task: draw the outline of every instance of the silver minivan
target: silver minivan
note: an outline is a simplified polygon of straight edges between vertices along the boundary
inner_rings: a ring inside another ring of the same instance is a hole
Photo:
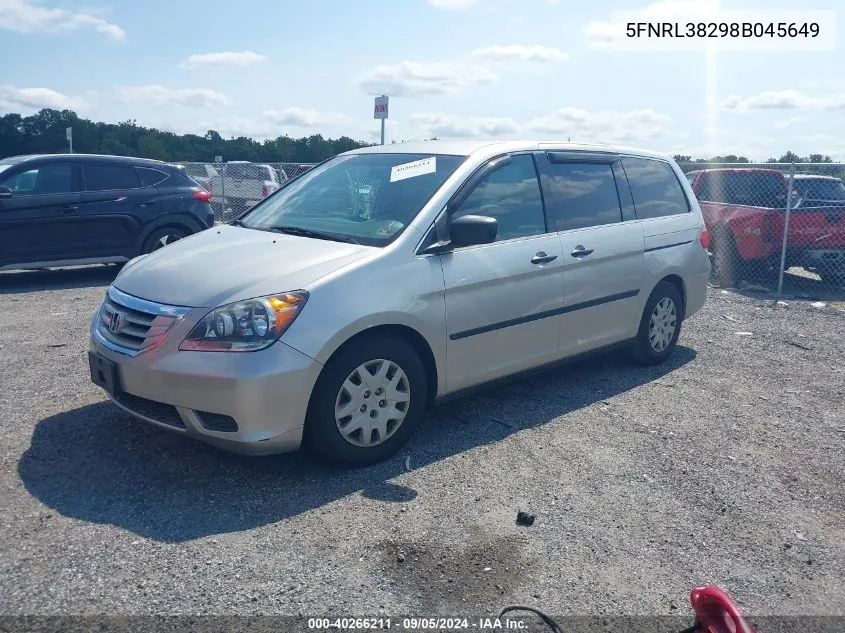
[[[268,455],[306,447],[326,458],[353,466],[374,463],[397,452],[421,424],[429,404],[610,346],[624,345],[644,364],[662,363],[674,350],[683,322],[704,305],[709,277],[708,236],[698,204],[682,172],[670,158],[650,152],[617,147],[548,142],[429,141],[362,148],[338,155],[291,181],[237,220],[212,228],[127,263],[108,290],[92,322],[89,356],[91,378],[121,408],[148,422],[237,452]]]

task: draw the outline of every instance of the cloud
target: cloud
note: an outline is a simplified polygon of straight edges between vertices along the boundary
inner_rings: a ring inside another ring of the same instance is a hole
[[[499,78],[486,67],[459,62],[449,62],[427,63],[404,61],[394,65],[381,65],[365,73],[357,79],[358,86],[366,93],[372,95],[386,94],[399,97],[408,97],[441,94],[455,92],[473,85],[494,83]]]
[[[476,4],[477,0],[429,0],[429,4],[433,7],[450,10],[459,10],[466,9],[475,4]]]
[[[556,48],[538,45],[494,45],[474,50],[461,58],[437,62],[425,62],[405,61],[392,65],[380,65],[359,76],[356,81],[360,89],[370,95],[386,94],[391,96],[408,97],[454,93],[472,86],[492,84],[498,81],[498,76],[491,68],[491,64],[504,64],[512,70],[513,64],[558,62],[568,59],[568,54]]]
[[[475,50],[470,53],[471,57],[492,61],[550,62],[564,61],[570,58],[568,54],[556,48],[538,45],[529,46],[512,44],[514,45],[495,45]]]
[[[44,108],[62,110],[66,109],[75,110],[83,109],[88,106],[87,102],[79,97],[71,97],[47,88],[18,88],[10,85],[0,86],[0,110],[17,112],[26,111],[37,111]]]
[[[719,102],[722,108],[741,111],[769,109],[774,110],[808,109],[813,110],[845,110],[845,94],[834,95],[827,97],[814,97],[800,91],[792,89],[778,91],[766,91],[744,98],[737,95],[732,95]]]
[[[666,22],[676,22],[680,23],[706,21],[719,13],[719,0],[662,0],[635,10],[638,15],[629,18],[637,17],[634,21],[655,23]],[[610,21],[590,21],[585,28],[588,43],[591,47],[598,48],[615,49],[627,43],[625,20],[614,20],[612,11]],[[631,14],[632,10],[625,13]]]
[[[804,121],[804,117],[792,117],[779,121],[774,124],[774,129],[781,131],[788,129]]]
[[[571,137],[579,140],[599,142],[640,142],[654,139],[663,135],[671,119],[667,116],[650,109],[638,110],[625,112],[609,111],[592,112],[574,107],[564,107],[545,117],[538,117],[529,121],[526,127],[531,131],[546,134]]]
[[[112,39],[121,40],[125,38],[126,34],[122,28],[94,14],[96,10],[72,10],[46,7],[36,0],[0,0],[0,28],[25,34],[40,33],[52,33],[66,31],[73,31],[85,28],[91,28],[103,34]]]
[[[638,110],[625,112],[609,111],[592,112],[567,106],[546,116],[520,120],[508,117],[464,117],[440,113],[420,113],[412,115],[411,120],[423,135],[443,137],[491,137],[513,135],[547,135],[584,141],[616,143],[649,141],[663,136],[668,125],[672,121],[667,116],[651,110]]]
[[[176,118],[171,117],[166,120],[160,118],[150,119],[154,127],[179,133],[192,133],[202,135],[209,129],[215,130],[225,138],[242,136],[261,140],[275,138],[290,132],[291,128],[302,128],[298,133],[325,132],[325,127],[353,125],[356,119],[341,114],[325,113],[293,107],[282,110],[268,110],[254,116],[226,116],[210,118],[189,118],[184,115]]]
[[[126,86],[116,88],[119,97],[124,101],[130,103],[135,102],[148,104],[160,107],[191,107],[210,108],[228,105],[230,101],[226,95],[209,89],[195,88],[173,89],[158,85],[146,85],[142,86]]]
[[[426,136],[449,137],[455,138],[468,137],[500,136],[517,133],[520,128],[519,124],[511,118],[481,117],[463,117],[439,113],[418,113],[411,116],[412,122],[422,130]]]
[[[313,110],[308,110],[294,107],[285,109],[280,111],[270,110],[262,113],[263,117],[268,121],[279,125],[310,128],[314,127],[350,124],[355,120],[350,117],[345,115],[321,113]]]
[[[180,67],[191,70],[214,68],[219,68],[225,66],[247,67],[266,61],[266,56],[249,51],[242,52],[227,52],[200,54],[191,55],[180,64]]]

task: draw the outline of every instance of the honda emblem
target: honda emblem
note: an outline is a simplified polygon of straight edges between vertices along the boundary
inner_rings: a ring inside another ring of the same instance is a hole
[[[119,332],[123,326],[124,322],[124,314],[118,311],[115,311],[110,314],[108,325],[110,331],[115,334]]]

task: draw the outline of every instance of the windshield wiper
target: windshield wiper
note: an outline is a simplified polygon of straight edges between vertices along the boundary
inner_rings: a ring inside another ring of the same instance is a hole
[[[265,230],[298,236],[357,244],[361,244],[356,239],[348,236],[297,227],[284,225],[270,227]]]
[[[242,220],[238,219],[234,219],[227,223],[231,226],[235,226],[240,227],[249,228]]]

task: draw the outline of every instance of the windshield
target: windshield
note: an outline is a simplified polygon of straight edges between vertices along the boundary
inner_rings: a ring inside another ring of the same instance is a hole
[[[833,201],[845,201],[845,185],[841,180],[835,179],[823,179],[819,178],[807,179],[798,179],[796,178],[792,187],[798,192],[798,195],[806,200]]]
[[[241,220],[245,227],[268,230],[284,228],[319,233],[371,246],[385,246],[398,237],[445,181],[466,158],[462,156],[422,154],[397,154],[375,153],[340,156],[308,172],[259,204]]]

